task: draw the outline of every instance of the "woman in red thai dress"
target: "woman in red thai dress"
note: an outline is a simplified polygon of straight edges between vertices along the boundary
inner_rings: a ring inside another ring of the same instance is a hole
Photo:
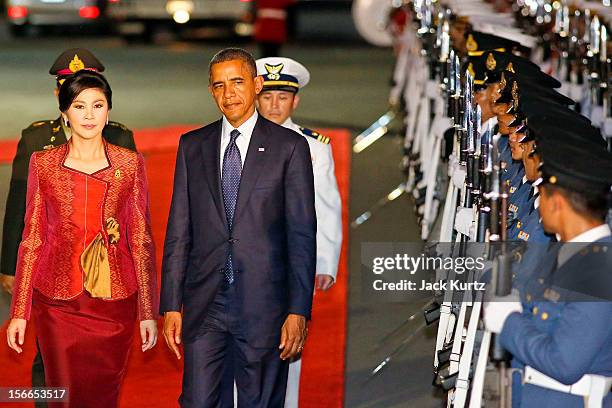
[[[140,323],[143,352],[153,347],[157,338],[157,287],[154,248],[150,224],[147,185],[143,155],[108,143],[101,137],[112,105],[112,93],[106,79],[98,73],[82,70],[67,78],[59,91],[59,104],[63,119],[72,131],[69,142],[56,148],[33,154],[30,161],[26,207],[25,228],[19,250],[16,279],[7,338],[10,347],[21,354],[28,320],[33,317],[44,366],[47,387],[68,387],[68,404],[50,402],[48,406],[93,407],[116,407],[137,319]]]

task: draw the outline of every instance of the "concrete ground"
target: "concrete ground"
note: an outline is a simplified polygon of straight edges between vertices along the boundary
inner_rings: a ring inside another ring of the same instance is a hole
[[[171,124],[202,124],[216,119],[219,115],[207,91],[207,64],[214,52],[230,44],[220,42],[127,46],[115,38],[65,38],[13,40],[2,36],[0,27],[0,75],[1,83],[0,114],[0,139],[16,138],[23,127],[36,120],[56,118],[58,114],[52,92],[54,82],[47,72],[56,55],[65,48],[83,46],[92,49],[105,64],[114,95],[112,118],[133,128],[153,127]],[[432,394],[430,383],[433,343],[432,333],[427,330],[418,332],[377,376],[368,380],[369,372],[410,335],[419,323],[399,326],[422,307],[422,301],[413,299],[401,302],[376,302],[362,296],[361,247],[370,242],[419,242],[411,201],[403,195],[376,214],[366,223],[350,232],[350,272],[348,338],[346,357],[346,407],[438,407],[443,403]],[[302,102],[295,121],[311,127],[346,127],[358,134],[386,111],[390,75],[394,60],[391,50],[375,48],[359,43],[328,44],[293,44],[286,47],[283,53],[304,63],[311,71],[311,84],[301,92]],[[352,220],[402,181],[399,163],[401,151],[399,139],[387,136],[359,155],[354,155],[352,164],[350,216]],[[0,220],[2,217],[10,175],[10,166],[0,166]],[[5,295],[0,302],[0,318],[4,319],[8,300]],[[398,327],[397,333],[388,339],[383,338]],[[254,52],[255,48],[245,43],[246,48]]]

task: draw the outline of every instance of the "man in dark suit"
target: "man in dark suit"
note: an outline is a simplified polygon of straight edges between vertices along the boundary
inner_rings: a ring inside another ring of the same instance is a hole
[[[0,266],[0,285],[7,293],[12,293],[15,277],[18,248],[21,241],[24,224],[28,171],[30,158],[33,152],[45,150],[66,143],[70,136],[70,128],[63,123],[58,115],[58,119],[52,120],[36,121],[27,128],[23,130],[12,166],[12,173],[6,206],[3,228],[2,248]],[[105,69],[103,65],[89,50],[81,48],[67,49],[60,54],[48,72],[54,76],[56,82],[55,97],[59,95],[59,88],[67,76],[82,69],[86,69],[101,72]],[[132,132],[120,123],[109,121],[103,132],[103,137],[110,143],[136,151]],[[38,352],[33,365],[32,380],[34,386],[44,386],[44,373],[42,361]],[[36,407],[44,407],[44,403],[38,402]]]
[[[161,313],[165,315],[164,336],[169,346],[180,359],[178,344],[184,339],[185,367],[180,404],[184,407],[216,407],[221,405],[221,386],[226,352],[233,349],[231,362],[238,390],[238,404],[242,407],[283,407],[289,360],[302,350],[306,337],[306,325],[311,313],[316,261],[316,225],[313,174],[308,144],[302,136],[265,119],[256,112],[255,99],[262,87],[263,78],[257,77],[255,62],[250,54],[241,49],[229,48],[214,55],[209,67],[209,90],[223,115],[222,119],[182,136],[179,143],[172,201],[165,244],[162,272]]]

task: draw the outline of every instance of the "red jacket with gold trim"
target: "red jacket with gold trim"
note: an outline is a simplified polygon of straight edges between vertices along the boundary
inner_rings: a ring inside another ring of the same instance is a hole
[[[83,238],[70,218],[75,211],[77,177],[85,175],[64,165],[69,146],[65,144],[54,149],[34,153],[30,161],[26,207],[25,226],[19,250],[15,284],[11,309],[11,317],[29,319],[31,309],[33,289],[52,299],[69,300],[78,297],[84,290],[84,278],[82,268],[74,265],[74,258],[79,259],[74,242]],[[109,301],[124,299],[138,292],[139,320],[155,319],[158,306],[157,275],[155,265],[155,251],[150,222],[148,190],[143,156],[130,150],[104,142],[109,166],[88,176],[93,177],[106,185],[99,226],[95,226],[103,235],[110,268],[111,296],[104,299]],[[117,242],[110,241],[103,222],[112,217],[119,223],[119,238]]]

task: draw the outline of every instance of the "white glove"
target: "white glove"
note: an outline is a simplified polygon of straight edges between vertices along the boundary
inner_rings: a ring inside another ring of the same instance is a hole
[[[460,233],[469,237],[472,237],[472,233],[474,229],[473,209],[464,207],[458,207],[457,210],[454,227],[456,231]]]
[[[466,167],[461,165],[457,164],[453,173],[451,177],[452,177],[452,181],[456,188],[460,190],[462,190],[464,187],[465,180],[467,172]]]
[[[511,295],[500,297],[496,297],[484,304],[484,322],[486,329],[493,333],[500,333],[508,316],[515,312],[522,313],[523,310],[517,292],[513,292]]]

